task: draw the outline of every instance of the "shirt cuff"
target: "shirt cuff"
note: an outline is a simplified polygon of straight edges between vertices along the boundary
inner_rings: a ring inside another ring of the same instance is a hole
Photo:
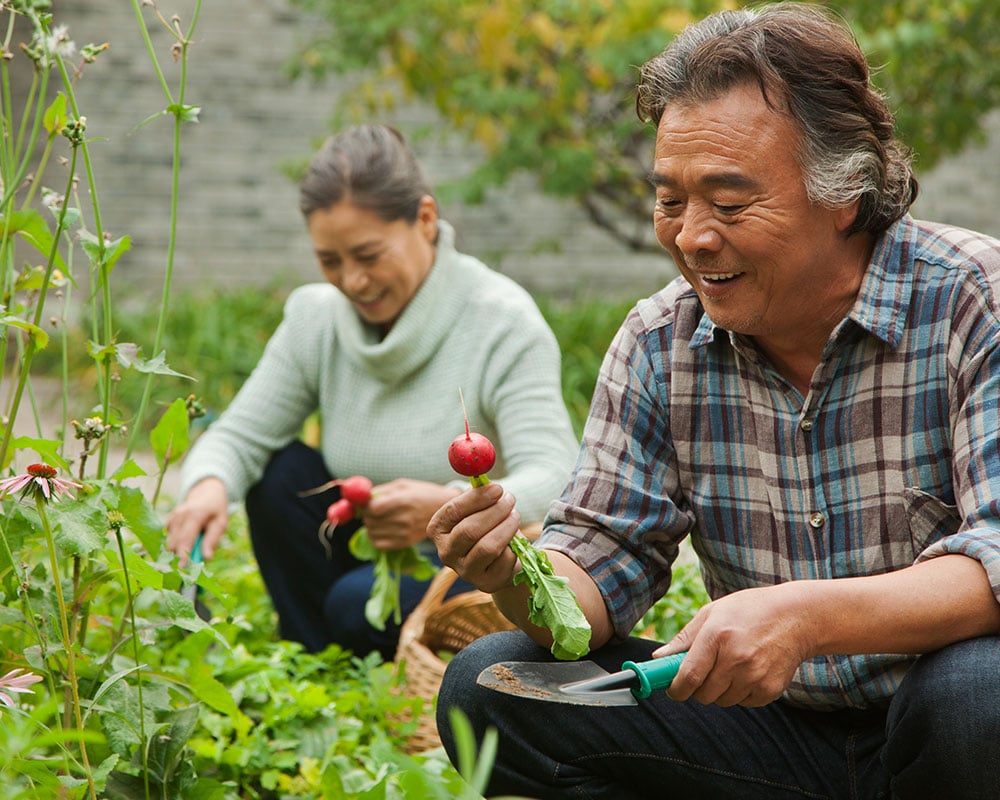
[[[931,545],[918,555],[916,564],[936,557],[952,554],[961,554],[979,561],[987,573],[995,597],[1000,603],[1000,531],[986,528],[978,528],[953,534]]]

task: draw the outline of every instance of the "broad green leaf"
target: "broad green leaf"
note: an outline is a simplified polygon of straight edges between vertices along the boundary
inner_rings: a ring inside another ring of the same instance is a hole
[[[27,332],[31,338],[35,350],[42,350],[47,346],[49,337],[46,331],[32,323],[12,315],[4,315],[0,317],[0,325],[18,328]]]
[[[117,490],[118,494],[117,510],[125,517],[128,527],[142,542],[149,555],[155,556],[158,552],[158,543],[165,530],[161,519],[143,492],[138,487],[119,486]]]
[[[557,658],[563,660],[575,660],[589,653],[591,629],[566,578],[556,575],[546,554],[531,544],[525,537],[518,535],[510,542],[521,563],[521,570],[513,576],[515,585],[527,584],[529,591],[529,618],[532,623],[549,629],[553,637],[551,652]]]
[[[125,567],[128,572],[129,583],[132,591],[136,592],[144,588],[162,589],[164,585],[164,575],[141,556],[129,547],[124,547]],[[110,566],[117,569],[121,569],[121,552],[116,548],[105,548],[105,558]]]
[[[68,471],[71,465],[59,454],[63,443],[59,440],[20,436],[13,439],[11,450],[16,451],[32,450],[39,456],[41,460],[64,471]]]
[[[64,273],[68,272],[65,264],[57,249],[53,247],[55,239],[45,220],[36,209],[26,209],[14,212],[5,217],[0,216],[0,234],[5,232],[8,236],[18,234],[46,259],[52,257],[54,265]]]
[[[61,551],[67,555],[84,556],[104,547],[109,529],[107,515],[102,509],[94,507],[88,500],[78,500],[50,505],[47,513],[50,521],[54,528],[54,537]]]
[[[151,737],[147,762],[149,770],[165,788],[165,797],[178,769],[182,765],[188,741],[197,724],[200,709],[196,704],[172,711],[166,721],[166,730],[160,735]]]
[[[147,475],[146,471],[133,459],[129,458],[121,464],[117,470],[113,474],[112,479],[116,481],[123,481],[135,477],[143,477]]]
[[[189,685],[197,698],[212,708],[234,719],[246,719],[227,687],[214,677],[210,668],[207,664],[201,663],[195,665],[189,676]]]
[[[178,462],[189,445],[189,420],[185,403],[183,399],[175,399],[160,418],[150,435],[150,442],[161,470],[165,470],[169,465]]]
[[[205,630],[211,631],[216,637],[217,641],[227,647],[229,646],[225,639],[208,624],[197,615],[191,602],[185,597],[177,592],[165,589],[160,591],[152,590],[144,590],[143,594],[152,593],[158,598],[160,607],[167,622],[187,631],[194,632]]]

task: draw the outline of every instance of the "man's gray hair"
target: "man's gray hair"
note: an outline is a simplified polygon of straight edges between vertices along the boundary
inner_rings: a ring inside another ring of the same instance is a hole
[[[850,28],[841,19],[818,6],[789,2],[714,14],[682,31],[662,53],[642,66],[635,107],[641,119],[658,123],[667,105],[675,103],[691,106],[716,99],[738,85],[756,84],[769,104],[793,117],[802,135],[797,154],[810,200],[827,208],[844,208],[860,200],[858,215],[848,232],[881,233],[908,211],[918,192],[909,151],[895,139],[893,116],[882,94],[871,83],[869,66]]]

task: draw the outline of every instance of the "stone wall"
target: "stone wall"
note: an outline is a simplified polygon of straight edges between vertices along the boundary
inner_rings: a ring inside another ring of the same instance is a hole
[[[178,246],[175,258],[175,283],[185,286],[221,286],[282,280],[290,284],[318,278],[298,212],[296,187],[283,170],[289,164],[304,161],[328,132],[327,119],[344,83],[292,82],[283,69],[310,24],[284,0],[204,0],[190,53],[187,103],[201,106],[200,123],[182,126]],[[134,247],[116,267],[116,276],[139,292],[157,293],[166,267],[173,118],[159,117],[139,126],[168,105],[149,63],[131,2],[127,0],[56,0],[57,21],[67,24],[77,44],[108,41],[111,46],[78,83],[78,98],[88,126],[103,223],[112,236],[131,235]],[[639,296],[655,290],[675,274],[667,257],[633,254],[590,225],[579,209],[533,192],[530,177],[525,175],[478,206],[444,206],[443,213],[458,229],[460,246],[536,291],[567,296]],[[915,212],[999,234],[1000,118],[991,118],[992,138],[922,177],[923,193]],[[446,144],[419,139],[414,145],[435,184],[454,178],[473,164],[474,150],[453,140]],[[171,38],[158,25],[150,25],[154,46],[171,88],[176,91],[179,68],[170,57]],[[178,14],[186,27],[194,5],[193,0],[157,0],[165,15]],[[428,123],[428,113],[410,109],[393,120],[404,129]],[[148,21],[153,11],[142,9]]]

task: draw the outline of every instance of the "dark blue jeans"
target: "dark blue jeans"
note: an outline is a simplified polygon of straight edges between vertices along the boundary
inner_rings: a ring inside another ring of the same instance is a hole
[[[264,582],[278,616],[280,636],[303,644],[310,652],[318,652],[334,642],[360,656],[377,650],[387,662],[394,659],[400,628],[390,616],[381,632],[366,621],[363,611],[374,581],[373,564],[357,560],[348,550],[348,541],[358,526],[358,522],[336,527],[329,555],[317,535],[328,506],[340,497],[338,488],[303,498],[300,493],[332,480],[318,451],[298,441],[273,454],[260,481],[247,494],[246,507],[253,549]],[[418,581],[404,575],[401,580],[400,601],[403,620],[412,612],[424,594],[430,581]],[[467,583],[456,579],[446,597],[473,588]]]
[[[509,794],[545,800],[549,798],[721,800],[784,800],[793,798],[935,800],[988,800],[1000,797],[1000,637],[972,639],[919,658],[886,708],[826,712],[803,710],[779,701],[757,709],[673,702],[661,691],[631,707],[584,707],[520,698],[476,686],[479,671],[500,661],[552,661],[550,655],[520,632],[505,632],[481,638],[460,652],[448,665],[438,700],[438,727],[450,758],[456,759],[455,743],[448,719],[450,708],[459,707],[470,719],[479,738],[490,725],[499,731],[499,748],[487,796]],[[622,645],[605,647],[589,657],[609,671],[617,671],[624,660],[646,660],[658,644],[633,638]]]

